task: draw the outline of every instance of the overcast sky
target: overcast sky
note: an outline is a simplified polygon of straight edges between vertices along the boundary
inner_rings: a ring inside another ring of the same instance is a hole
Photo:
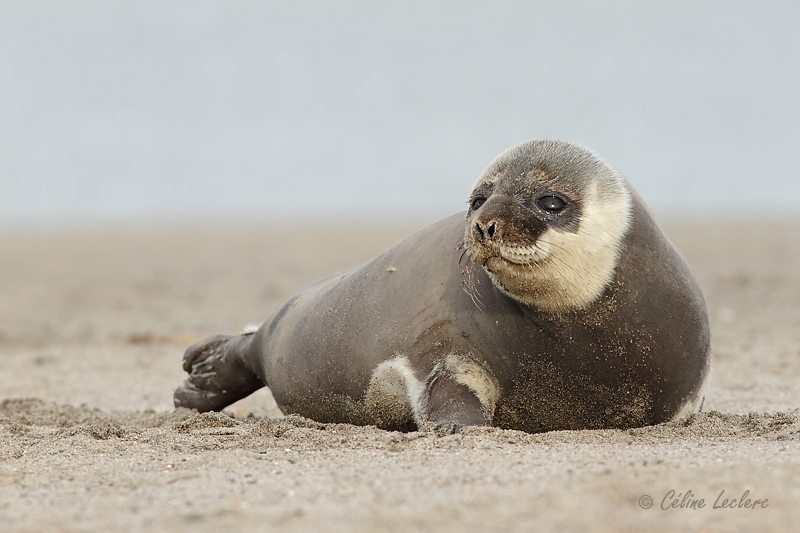
[[[421,213],[439,217],[463,209],[472,184],[483,168],[504,149],[533,138],[562,138],[590,146],[623,172],[658,214],[727,212],[766,215],[798,213],[800,198],[800,2],[671,1],[667,2],[393,2],[69,1],[4,1],[0,5],[0,228],[27,224],[247,217],[272,219],[292,215],[392,214]]]

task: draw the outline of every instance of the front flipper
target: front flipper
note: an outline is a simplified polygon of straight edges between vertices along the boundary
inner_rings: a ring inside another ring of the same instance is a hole
[[[449,354],[434,370],[428,380],[427,425],[440,434],[455,433],[463,426],[491,425],[494,409],[499,397],[499,387],[496,380],[489,371],[472,358],[461,354]]]
[[[494,409],[499,397],[499,386],[489,370],[468,355],[460,354],[449,354],[435,366],[426,378],[419,378],[407,356],[399,356],[381,363],[374,371],[366,394],[365,403],[368,420],[380,428],[394,430],[407,430],[415,426],[421,430],[433,430],[439,433],[453,433],[463,426],[474,425],[491,425]]]
[[[201,412],[217,411],[249,395],[265,385],[248,366],[245,361],[254,335],[248,333],[236,336],[219,335],[205,339],[191,346],[186,350],[183,360],[183,369],[189,373],[189,377],[174,393],[174,407],[194,408]]]
[[[456,382],[451,376],[445,375],[436,378],[430,385],[430,396],[428,402],[428,423],[437,434],[449,434],[456,433],[462,426],[491,425],[491,419],[487,419],[483,405],[474,392],[467,386]]]

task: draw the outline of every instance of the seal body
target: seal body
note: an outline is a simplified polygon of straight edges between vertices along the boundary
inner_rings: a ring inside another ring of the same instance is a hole
[[[175,392],[175,405],[215,411],[267,384],[282,412],[302,415],[319,421],[370,424],[389,429],[446,428],[483,424],[534,432],[559,429],[620,428],[649,425],[684,416],[700,408],[709,371],[710,337],[704,299],[687,265],[658,228],[643,203],[618,173],[589,150],[562,141],[536,141],[508,150],[486,169],[470,194],[469,210],[423,229],[361,267],[324,279],[297,294],[255,332],[208,339],[188,348],[183,362],[190,378]]]

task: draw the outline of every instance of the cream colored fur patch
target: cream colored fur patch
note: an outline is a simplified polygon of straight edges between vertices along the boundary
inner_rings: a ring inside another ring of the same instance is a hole
[[[577,232],[564,231],[557,228],[549,228],[538,238],[535,246],[500,248],[503,259],[514,265],[504,265],[500,262],[490,263],[487,269],[494,283],[511,297],[521,302],[543,310],[557,313],[586,307],[598,298],[612,280],[619,258],[621,242],[630,225],[631,200],[630,195],[622,182],[614,195],[606,193],[602,199],[596,183],[592,183],[582,201],[583,211]]]
[[[397,423],[410,414],[419,428],[424,428],[427,421],[427,393],[426,384],[415,377],[407,357],[399,356],[381,363],[374,369],[365,398],[367,410],[372,416],[383,420]]]
[[[240,334],[241,335],[248,335],[256,333],[260,328],[262,324],[256,324],[252,323],[254,324],[249,324],[245,326]]]

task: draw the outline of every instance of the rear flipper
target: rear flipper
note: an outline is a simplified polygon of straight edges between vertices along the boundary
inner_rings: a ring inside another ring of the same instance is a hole
[[[218,411],[258,390],[265,385],[246,363],[248,353],[254,334],[249,333],[236,336],[217,335],[203,340],[189,347],[184,354],[183,367],[190,375],[174,393],[174,406],[179,407],[194,408],[200,412],[211,411]]]

